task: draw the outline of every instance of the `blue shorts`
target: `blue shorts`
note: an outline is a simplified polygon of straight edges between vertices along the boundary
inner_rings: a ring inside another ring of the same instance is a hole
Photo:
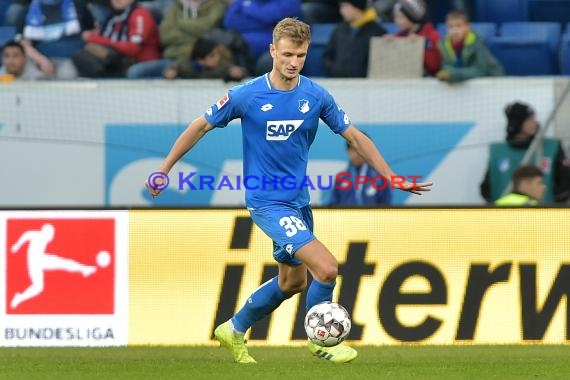
[[[260,209],[250,210],[250,214],[254,223],[267,235],[273,240],[273,245],[274,249],[273,254],[274,258],[277,262],[293,266],[298,266],[303,262],[293,257],[297,250],[315,239],[313,232],[313,219],[312,210],[309,205],[299,208],[282,205],[276,205],[271,207],[265,207]]]

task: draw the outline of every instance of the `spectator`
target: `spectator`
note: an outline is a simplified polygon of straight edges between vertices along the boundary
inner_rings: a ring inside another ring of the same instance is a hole
[[[468,18],[465,13],[458,11],[451,11],[446,18],[447,36],[439,42],[438,46],[443,58],[443,64],[442,68],[436,75],[437,79],[448,82],[460,82],[468,79],[487,76],[503,76],[504,72],[502,66],[489,50],[481,37],[471,30]]]
[[[348,142],[347,144],[347,152],[349,159],[349,163],[347,168],[343,172],[337,173],[337,177],[344,174],[343,178],[346,178],[341,182],[336,180],[328,204],[331,206],[341,206],[364,205],[368,206],[377,205],[390,205],[392,196],[389,183],[380,177],[373,181],[375,182],[357,185],[355,177],[360,176],[364,176],[371,180],[380,174],[364,162],[364,160]],[[351,181],[350,187],[345,183],[346,179]]]
[[[339,12],[338,3],[333,0],[301,0],[301,7],[303,18],[308,24],[329,23],[337,23],[343,20]]]
[[[27,59],[23,45],[21,43],[14,41],[9,41],[2,47],[2,61],[3,65],[0,69],[0,82],[4,81],[21,80],[35,80],[44,78],[43,73],[36,67],[34,63]]]
[[[439,70],[441,66],[441,54],[437,46],[440,39],[440,35],[430,22],[427,20],[426,5],[423,0],[399,0],[394,7],[394,19],[399,29],[395,37],[399,37],[416,38],[421,37],[425,37],[424,62],[424,71],[431,76],[434,76]]]
[[[229,6],[224,18],[224,27],[242,34],[248,44],[256,66],[251,68],[258,76],[272,70],[272,59],[268,52],[268,48],[272,41],[272,32],[275,25],[282,19],[286,17],[301,17],[301,5],[300,0],[234,0]]]
[[[36,63],[45,76],[60,79],[76,79],[77,73],[71,61],[71,54],[83,47],[84,43],[81,38],[81,31],[86,30],[93,27],[93,21],[85,0],[32,0],[29,5],[22,29],[17,31],[29,59]]]
[[[344,20],[334,30],[323,54],[324,66],[329,76],[334,77],[366,77],[368,73],[369,49],[371,36],[383,36],[386,32],[377,22],[377,14],[374,8],[367,6],[367,0],[339,0],[341,14]]]
[[[82,77],[96,78],[115,77],[124,77],[128,68],[135,63],[159,59],[160,57],[158,30],[152,15],[148,9],[137,5],[136,0],[111,0],[111,5],[113,9],[113,13],[106,21],[100,30],[87,31],[82,34],[86,44],[85,48],[75,53],[73,57],[74,63]]]
[[[197,40],[208,32],[219,26],[227,7],[227,0],[178,0],[170,6],[160,24],[159,31],[160,40],[163,50],[161,59],[138,63],[129,68],[127,78],[162,78],[165,70],[180,60],[185,60],[191,55],[193,47]]]
[[[507,119],[507,133],[506,142],[491,144],[489,163],[485,177],[480,187],[482,197],[489,203],[493,203],[500,197],[511,181],[513,171],[519,166],[531,143],[539,131],[540,125],[535,116],[535,111],[527,104],[516,102],[506,106],[505,111]],[[542,158],[540,163],[546,188],[544,199],[544,203],[559,202],[564,202],[570,198],[570,162],[565,155],[560,140],[551,138],[544,138],[542,142]]]
[[[383,22],[394,22],[393,16],[393,12],[394,6],[397,2],[397,0],[376,0],[372,1],[372,5],[375,9],[378,15],[378,18]]]
[[[500,206],[536,206],[543,198],[545,191],[545,185],[543,179],[543,174],[540,169],[532,165],[525,165],[516,169],[512,175],[513,191],[495,201],[495,205]]]
[[[180,78],[187,79],[212,79],[216,78],[223,79],[227,81],[239,81],[246,77],[248,73],[246,69],[235,64],[233,56],[229,49],[223,45],[209,38],[199,38],[195,45],[191,57],[185,61],[181,61],[176,65],[165,70],[165,78],[170,79]]]

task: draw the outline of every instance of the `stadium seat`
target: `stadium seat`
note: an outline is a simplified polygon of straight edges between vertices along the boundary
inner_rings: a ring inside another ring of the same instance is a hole
[[[10,40],[14,39],[16,32],[15,28],[10,26],[0,26],[0,47]]]
[[[11,3],[11,0],[0,0],[0,26],[3,26],[5,22],[5,15],[7,10]]]
[[[562,36],[561,53],[561,70],[560,70],[562,75],[570,75],[570,31],[566,31],[568,32]]]
[[[492,37],[496,35],[497,30],[497,26],[495,23],[487,22],[470,22],[471,28],[474,31],[486,41],[487,41]],[[447,32],[445,23],[441,23],[437,25],[437,29],[441,36],[443,37],[447,35]]]
[[[326,77],[327,75],[324,68],[323,61],[323,56],[324,50],[337,24],[335,23],[328,23],[326,24],[313,24],[311,27],[311,42],[303,70],[303,75],[313,77]]]
[[[556,59],[553,57],[549,43],[546,39],[540,37],[528,36],[495,36],[488,41],[488,45],[493,53],[502,64],[507,75],[515,76],[554,75],[557,71]]]
[[[505,22],[500,26],[499,35],[507,37],[532,37],[541,38],[547,40],[549,44],[552,56],[557,55],[560,42],[561,32],[561,26],[559,23],[551,22]]]
[[[570,0],[528,0],[529,21],[541,21],[565,23],[570,21]]]
[[[16,32],[15,28],[10,26],[0,26],[0,49],[7,42],[14,39]],[[0,67],[2,64],[1,49],[0,52]]]
[[[528,21],[528,8],[527,4],[528,0],[477,0],[475,3],[475,20],[482,22],[493,22],[497,23],[515,21]]]

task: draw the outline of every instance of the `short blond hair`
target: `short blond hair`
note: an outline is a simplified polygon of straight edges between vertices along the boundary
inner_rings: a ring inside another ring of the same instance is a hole
[[[284,18],[274,27],[273,32],[273,44],[282,39],[287,38],[291,40],[295,43],[299,45],[303,44],[305,42],[310,42],[311,36],[310,29],[309,25],[295,18]]]

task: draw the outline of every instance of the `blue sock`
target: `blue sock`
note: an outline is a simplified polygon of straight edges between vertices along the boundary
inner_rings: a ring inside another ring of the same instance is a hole
[[[332,301],[332,297],[334,286],[335,288],[336,283],[324,283],[313,279],[311,283],[307,292],[306,303],[307,312],[312,306],[325,301]]]
[[[272,312],[286,299],[290,297],[279,288],[278,281],[278,275],[263,284],[253,292],[244,305],[234,316],[231,320],[235,330],[239,333],[243,333],[256,322]]]

